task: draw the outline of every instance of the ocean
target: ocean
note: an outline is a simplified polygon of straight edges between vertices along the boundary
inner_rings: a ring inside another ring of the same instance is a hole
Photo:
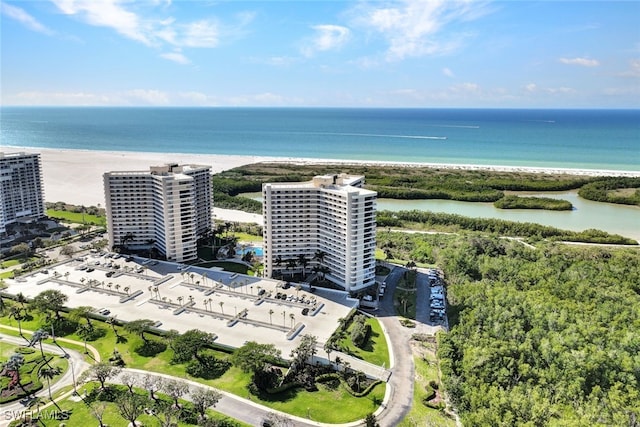
[[[640,110],[460,109],[264,108],[134,108],[70,107],[1,107],[0,112],[0,146],[5,147],[22,147],[121,151],[166,152],[243,155],[352,160],[436,163],[640,171]]]

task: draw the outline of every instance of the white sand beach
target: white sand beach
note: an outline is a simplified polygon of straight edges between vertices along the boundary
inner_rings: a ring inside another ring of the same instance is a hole
[[[113,171],[148,170],[150,166],[161,165],[171,162],[210,165],[214,173],[257,162],[272,162],[293,163],[302,166],[312,164],[345,164],[394,165],[400,167],[410,167],[427,166],[441,169],[445,168],[477,170],[512,171],[546,173],[562,173],[593,176],[640,176],[640,171],[618,171],[498,166],[441,164],[431,163],[406,163],[324,159],[311,159],[253,156],[167,153],[94,151],[90,150],[45,149],[21,147],[2,147],[2,152],[36,152],[41,154],[45,195],[45,200],[49,202],[63,201],[68,203],[89,206],[104,206],[103,173]],[[241,215],[235,211],[216,209],[216,218],[244,222],[258,222],[259,216]]]

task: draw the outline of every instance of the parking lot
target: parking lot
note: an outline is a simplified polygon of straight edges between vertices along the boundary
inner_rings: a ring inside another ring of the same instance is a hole
[[[338,318],[345,317],[358,301],[348,298],[345,293],[324,289],[311,290],[307,287],[288,286],[286,282],[243,275],[216,269],[194,267],[136,257],[117,257],[113,254],[90,253],[63,262],[52,267],[15,279],[7,279],[7,292],[15,294],[21,292],[30,299],[47,289],[57,289],[68,295],[68,307],[90,306],[108,316],[113,316],[122,321],[150,318],[159,329],[185,331],[197,328],[217,335],[217,342],[237,348],[248,341],[275,344],[286,357],[298,344],[300,335],[307,334],[315,335],[320,343],[325,342],[338,325]]]

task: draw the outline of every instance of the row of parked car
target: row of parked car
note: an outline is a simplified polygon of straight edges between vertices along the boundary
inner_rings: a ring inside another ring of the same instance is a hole
[[[430,287],[430,316],[431,320],[440,320],[444,319],[446,306],[445,290],[442,279],[436,270],[431,270],[428,272],[428,276]]]

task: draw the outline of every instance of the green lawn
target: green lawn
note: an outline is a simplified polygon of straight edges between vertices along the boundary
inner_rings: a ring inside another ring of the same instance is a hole
[[[352,325],[347,329],[345,338],[340,341],[339,345],[346,350],[345,352],[373,364],[388,367],[390,363],[388,346],[378,319],[367,317],[366,322],[371,328],[371,333],[368,341],[363,348],[359,348],[354,345],[350,337]]]
[[[12,260],[7,260],[0,263],[0,268],[8,268],[12,266],[18,265],[22,262],[20,260],[14,259]]]
[[[82,224],[91,224],[101,226],[106,226],[106,217],[73,212],[67,211],[62,211],[47,209],[46,213],[49,217],[63,220],[68,222]]]
[[[245,242],[258,243],[262,244],[263,240],[263,236],[254,235],[242,232],[235,232],[234,234],[238,239],[239,242]]]

